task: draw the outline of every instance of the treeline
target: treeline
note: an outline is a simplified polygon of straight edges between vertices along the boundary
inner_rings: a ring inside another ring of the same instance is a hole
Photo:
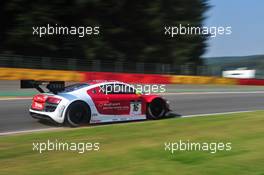
[[[164,26],[176,26],[180,24],[189,24],[192,26],[201,26],[205,17],[204,13],[208,8],[208,4],[207,0],[157,0],[148,1],[136,0],[106,0],[55,0],[51,1],[37,0],[0,0],[0,17],[1,21],[0,30],[0,45],[1,53],[15,54],[35,56],[66,57],[82,58],[91,60],[95,59],[104,60],[123,60],[149,62],[157,62],[168,63],[176,65],[187,63],[193,63],[195,66],[201,64],[200,56],[205,52],[206,46],[206,37],[199,35],[187,35],[170,38],[164,35]],[[62,26],[100,26],[100,34],[97,36],[92,36],[80,37],[71,35],[63,36],[48,36],[40,37],[32,35],[33,31],[32,27],[41,26],[45,26],[48,24]]]

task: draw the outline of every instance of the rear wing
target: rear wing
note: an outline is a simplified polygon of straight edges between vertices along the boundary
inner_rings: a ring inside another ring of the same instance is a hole
[[[59,92],[64,90],[65,88],[65,82],[63,81],[43,81],[27,80],[21,80],[20,83],[20,88],[23,89],[35,88],[36,89],[41,93],[42,93],[46,92],[39,86],[43,85],[45,86],[46,84],[46,88],[51,92],[55,94],[57,94]]]

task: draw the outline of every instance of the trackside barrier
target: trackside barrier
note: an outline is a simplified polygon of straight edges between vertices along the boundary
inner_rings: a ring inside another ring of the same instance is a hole
[[[223,78],[212,77],[200,76],[188,76],[168,75],[144,74],[139,74],[119,73],[118,73],[96,72],[84,72],[85,76],[85,81],[94,80],[117,80],[126,82],[131,83],[155,84],[227,84],[232,85],[237,84],[237,79]]]
[[[237,84],[238,80],[237,79],[223,78],[214,77],[198,76],[181,76],[173,75],[175,76],[171,76],[171,81],[170,79],[171,84],[224,84],[233,85]]]
[[[264,84],[264,80],[260,79],[239,79],[239,85],[252,85],[263,86]]]
[[[152,84],[170,84],[170,76],[168,75],[147,74],[139,74],[121,73],[117,73],[99,72],[83,72],[83,73],[85,76],[85,81],[94,80],[116,80],[125,82],[129,83],[133,83]]]
[[[17,80],[30,79],[34,80],[55,81],[68,81],[83,82],[91,80],[116,80],[131,83],[154,84],[215,84],[238,85],[264,85],[264,80],[256,79],[243,79],[221,78],[217,77],[197,76],[192,76],[170,75],[145,74],[116,73],[102,72],[80,72],[74,71],[52,70],[29,69],[13,68],[0,68],[0,80]]]
[[[69,71],[53,70],[45,70],[31,69],[27,69],[9,68],[0,68],[0,79],[3,80],[17,80],[30,79],[35,80],[54,81],[58,80],[63,81],[83,81],[84,78],[82,77],[83,75],[77,72],[73,71]]]

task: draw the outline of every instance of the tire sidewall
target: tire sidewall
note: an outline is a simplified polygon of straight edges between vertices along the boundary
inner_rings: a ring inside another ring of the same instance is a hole
[[[152,119],[155,120],[160,119],[164,116],[166,111],[165,108],[165,104],[162,99],[158,99],[162,101],[162,105],[161,103],[162,108],[162,112],[157,116],[153,115],[153,114],[150,107],[151,103],[155,100],[158,100],[156,99],[152,100],[147,106],[147,115],[148,119]]]
[[[90,118],[91,114],[89,106],[84,102],[80,101],[76,101],[74,102],[73,102],[69,105],[67,109],[66,114],[65,120],[68,125],[72,127],[77,127],[81,125],[82,123],[85,119],[83,117],[82,121],[82,122],[78,123],[73,122],[71,119],[70,114],[70,110],[72,110],[74,108],[79,107],[83,108],[84,112],[85,110],[85,115],[84,117],[88,117],[87,119],[88,123],[90,122]]]

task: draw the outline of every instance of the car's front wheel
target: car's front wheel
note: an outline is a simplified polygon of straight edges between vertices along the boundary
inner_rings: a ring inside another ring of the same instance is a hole
[[[150,119],[160,119],[165,115],[166,109],[166,104],[164,100],[160,98],[156,98],[150,102],[147,107],[147,118]]]
[[[86,123],[89,123],[91,114],[89,106],[85,104],[86,103],[80,101],[76,101],[69,105],[69,106],[66,113],[66,120],[67,124],[68,124],[73,127],[76,127]]]

